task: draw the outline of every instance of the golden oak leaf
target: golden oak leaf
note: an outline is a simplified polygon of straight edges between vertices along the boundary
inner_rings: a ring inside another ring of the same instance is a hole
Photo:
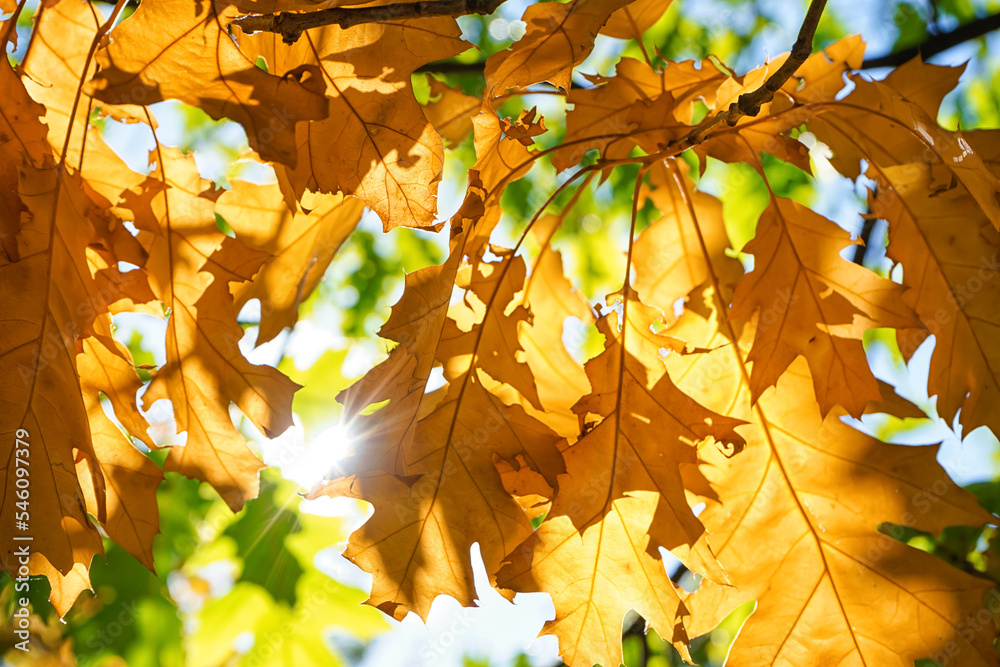
[[[933,184],[949,170],[943,165],[913,164],[868,171],[884,187],[872,201],[872,211],[889,222],[888,257],[903,264],[903,285],[910,288],[906,295],[925,328],[898,331],[900,351],[908,358],[929,334],[935,336],[935,347],[931,359],[928,392],[937,396],[937,412],[950,424],[959,412],[965,434],[984,424],[1000,434],[1000,416],[995,406],[1000,397],[1000,351],[995,333],[1000,322],[995,305],[1000,295],[997,273],[1000,268],[1000,237],[977,203],[960,185],[938,191]]]
[[[700,99],[714,100],[715,90],[727,77],[707,60],[696,67],[694,61],[674,63],[657,73],[645,62],[623,57],[617,64],[615,77],[589,77],[595,87],[570,90],[566,100],[574,106],[567,114],[567,134],[562,146],[553,154],[553,165],[562,170],[574,165],[591,149],[599,149],[605,159],[613,160],[627,157],[637,144],[653,150],[657,141],[666,141],[668,134],[679,136],[688,131],[694,102]]]
[[[695,192],[688,176],[686,163],[672,163],[672,167],[661,161],[649,170],[651,183],[656,187],[646,190],[646,197],[652,201],[662,216],[651,224],[635,241],[633,253],[636,269],[635,289],[642,301],[663,311],[667,322],[674,320],[674,303],[708,281],[710,274],[700,243],[705,242],[715,272],[728,287],[735,284],[744,274],[739,262],[724,255],[729,243],[723,220],[721,201],[702,192]],[[683,179],[683,191],[676,182],[675,178]]]
[[[500,383],[527,404],[539,404],[529,367],[519,358],[518,326],[527,320],[524,259],[510,251],[491,246],[493,261],[485,261],[481,249],[500,214],[496,202],[484,203],[487,192],[474,169],[465,201],[452,220],[452,252],[445,264],[408,275],[405,291],[379,335],[401,343],[386,360],[343,395],[349,427],[357,433],[358,453],[340,464],[343,477],[313,491],[314,495],[352,495],[384,508],[353,536],[346,556],[377,575],[369,603],[399,617],[411,610],[425,616],[435,595],[445,592],[468,604],[475,595],[468,549],[478,541],[488,571],[495,573],[505,555],[532,532],[525,509],[505,489],[498,467],[517,470],[521,465],[540,473],[549,489],[556,486],[556,477],[563,469],[557,435],[526,413],[517,400],[508,405],[487,389]],[[499,123],[493,115],[492,132],[480,133],[480,162],[492,177],[497,198],[507,171],[489,165],[505,154],[503,144],[517,146],[515,153],[525,154],[519,143],[499,139]],[[426,393],[427,378],[434,364],[442,365],[447,385],[437,392]],[[368,403],[387,401],[373,416],[356,416]],[[462,298],[450,304],[455,285],[465,290]],[[451,508],[461,499],[464,510],[455,515]]]
[[[826,101],[832,99],[844,88],[844,73],[859,69],[863,62],[865,47],[860,35],[851,35],[841,39],[827,47],[821,52],[814,53],[797,69],[795,74],[782,88],[782,93],[797,101]],[[773,62],[779,67],[787,56],[783,56]]]
[[[501,129],[505,136],[515,140],[526,146],[531,146],[534,142],[534,137],[538,136],[544,133],[546,129],[544,122],[544,118],[540,116],[535,121],[537,107],[534,107],[530,110],[522,111],[520,116],[516,121],[511,122],[509,117],[501,121]]]
[[[533,263],[531,273],[525,281],[523,303],[533,317],[519,323],[518,339],[524,350],[524,360],[534,377],[538,399],[544,410],[538,410],[515,391],[505,391],[499,386],[489,386],[490,391],[496,394],[509,404],[516,402],[524,408],[526,412],[545,424],[559,435],[572,441],[578,437],[580,429],[578,417],[572,412],[572,406],[581,398],[590,392],[590,384],[583,366],[569,354],[563,342],[564,326],[568,318],[576,318],[583,326],[595,322],[594,313],[586,299],[576,290],[564,274],[561,254],[552,248],[551,240],[563,220],[562,216],[548,215],[535,222],[532,232],[541,244],[541,250]]]
[[[348,426],[365,445],[359,453],[359,459],[351,467],[362,470],[378,470],[403,475],[408,467],[405,456],[411,445],[424,398],[426,387],[436,360],[436,354],[464,247],[465,236],[461,235],[452,240],[452,253],[442,265],[426,267],[406,275],[403,294],[393,307],[389,318],[379,331],[380,337],[398,343],[386,359],[336,398],[344,405]],[[384,401],[390,402],[373,415],[360,415],[367,406]]]
[[[102,333],[86,339],[82,343],[83,352],[77,356],[77,366],[85,399],[88,391],[92,394],[103,393],[111,403],[116,418],[130,435],[144,443],[150,449],[156,449],[154,441],[148,434],[149,423],[137,408],[136,396],[143,384],[137,375],[129,349]]]
[[[313,493],[359,497],[381,508],[352,538],[345,555],[367,571],[377,574],[369,603],[399,618],[411,610],[425,617],[435,596],[445,593],[468,605],[475,597],[469,549],[478,542],[488,572],[495,573],[504,556],[532,532],[525,509],[505,490],[497,461],[516,468],[523,464],[540,474],[552,488],[563,467],[557,436],[518,405],[507,405],[486,389],[487,380],[507,384],[538,405],[528,365],[516,360],[519,349],[517,330],[528,314],[516,295],[524,293],[525,261],[511,251],[495,247],[496,262],[474,259],[458,268],[446,291],[434,290],[417,313],[417,337],[396,349],[409,349],[412,356],[405,364],[428,366],[429,350],[443,367],[447,388],[432,395],[425,394],[421,375],[415,374],[412,386],[387,381],[380,384],[405,390],[372,416],[388,426],[362,430],[359,456],[342,464],[346,473],[357,475],[336,480]],[[412,304],[462,255],[463,238],[475,230],[472,224],[453,241],[453,256],[441,270],[427,273],[432,282],[412,281],[413,295],[403,297]],[[397,304],[387,325],[393,336],[412,331],[414,320],[393,324],[408,313]],[[454,283],[465,288],[465,295],[441,315]],[[392,356],[382,366],[393,370]],[[393,423],[401,426],[387,438]],[[374,379],[386,376],[377,368]],[[390,472],[383,461],[397,466]]]
[[[451,220],[452,234],[450,256],[443,265],[424,268],[406,276],[404,293],[378,334],[383,338],[400,343],[387,358],[337,398],[345,407],[349,425],[369,443],[364,449],[363,460],[353,465],[356,470],[379,470],[401,474],[407,469],[404,455],[412,440],[418,416],[425,414],[425,389],[433,369],[451,297],[464,255],[479,257],[501,215],[497,203],[506,180],[521,176],[530,166],[529,151],[517,142],[502,139],[496,114],[481,113],[476,120],[477,166],[484,170],[492,189],[488,195],[477,169],[470,170],[466,199]],[[358,414],[368,405],[383,401],[390,403],[372,417]],[[516,162],[522,158],[523,163],[517,172],[508,171],[503,160]]]
[[[288,211],[278,185],[260,186],[237,180],[232,189],[223,194],[216,203],[215,211],[227,221],[242,242],[249,247],[272,255],[251,282],[239,285],[233,292],[237,313],[250,299],[259,299],[261,306],[261,318],[257,345],[271,340],[285,328],[295,326],[300,305],[312,292],[320,281],[338,249],[356,227],[364,210],[361,200],[340,195],[310,195],[302,200],[302,206],[310,213]]]
[[[496,466],[499,472],[505,489],[519,504],[525,512],[527,517],[533,522],[542,518],[549,512],[554,491],[540,474],[530,468],[527,463],[518,459],[516,467],[501,459],[496,461]]]
[[[471,372],[455,396],[448,396],[417,425],[410,454],[410,476],[373,473],[340,479],[320,488],[311,495],[347,495],[371,502],[377,509],[371,519],[352,535],[345,556],[375,577],[369,603],[400,620],[410,610],[426,618],[434,598],[441,593],[453,596],[463,605],[470,605],[476,597],[469,549],[478,542],[487,572],[496,572],[504,556],[532,533],[526,512],[505,489],[493,457],[512,463],[521,457],[536,469],[553,476],[563,469],[556,436],[517,407],[507,407],[491,396]]]
[[[263,57],[271,68],[281,72],[304,63],[318,69],[328,109],[324,120],[299,124],[295,138],[299,157],[297,165],[287,161],[288,177],[296,194],[309,190],[334,193],[340,191],[357,196],[379,215],[386,231],[396,226],[424,227],[433,224],[436,205],[435,196],[444,158],[440,137],[424,116],[412,90],[411,73],[422,64],[456,55],[468,48],[453,18],[438,18],[388,23],[363,24],[345,30],[333,25],[306,31],[296,45],[285,45],[277,35],[260,33],[238,37],[243,51],[253,57]]]
[[[89,120],[97,105],[91,97],[82,93],[80,84],[97,70],[91,57],[97,46],[95,39],[104,20],[97,6],[90,3],[73,0],[49,6],[43,5],[36,20],[36,28],[23,62],[23,83],[31,97],[45,107],[44,119],[48,129],[48,142],[53,152],[61,156],[65,162],[79,171],[86,181],[96,177],[106,187],[96,186],[97,190],[112,202],[137,174],[127,175],[128,170],[104,142]],[[107,168],[110,162],[119,162],[120,168]],[[98,169],[94,164],[98,159],[103,163]],[[82,155],[85,151],[86,163],[82,165]]]
[[[731,588],[706,580],[685,601],[692,613],[689,632],[699,635],[711,629],[743,601],[755,599],[758,604],[736,638],[727,662],[735,667],[766,664],[912,665],[916,658],[932,657],[954,641],[960,649],[962,665],[993,665],[992,628],[969,639],[962,628],[979,610],[992,582],[969,575],[924,552],[909,547],[876,530],[881,521],[937,533],[949,525],[978,525],[996,520],[979,507],[974,497],[954,484],[935,460],[938,448],[886,445],[841,422],[844,412],[836,408],[824,419],[812,391],[813,382],[802,360],[795,362],[751,410],[751,391],[741,376],[746,352],[725,342],[715,322],[689,312],[669,332],[717,349],[708,354],[668,359],[668,365],[680,388],[711,407],[749,420],[751,425],[741,428],[748,441],[746,452],[729,460],[711,448],[700,448],[701,467],[684,470],[689,488],[702,488],[706,508],[700,517],[710,532],[709,541],[730,576]],[[703,474],[710,486],[695,480]]]
[[[585,365],[593,390],[573,408],[587,422],[600,421],[564,453],[568,473],[559,479],[559,489],[546,520],[515,553],[498,577],[498,584],[519,591],[540,591],[552,594],[557,616],[543,630],[559,637],[562,658],[570,665],[619,664],[622,660],[620,632],[625,613],[633,608],[684,652],[687,638],[679,618],[686,613],[676,590],[666,574],[658,548],[668,548],[693,570],[725,583],[726,577],[709,548],[704,529],[687,504],[678,464],[695,461],[696,443],[710,436],[738,451],[744,440],[732,429],[741,422],[707,410],[677,389],[666,374],[661,349],[677,347],[678,341],[652,333],[650,326],[661,314],[638,301],[634,291],[626,288],[627,300],[618,299],[624,326],[615,311],[597,321],[606,338],[605,350]]]
[[[845,72],[860,67],[865,47],[857,35],[843,38],[809,57],[777,92],[771,102],[764,103],[756,117],[744,116],[738,120],[735,127],[712,130],[693,149],[701,159],[703,168],[705,155],[727,162],[746,162],[761,170],[759,153],[769,153],[806,171],[810,171],[809,153],[804,145],[787,134],[789,130],[800,126],[820,112],[808,103],[833,102],[844,86],[843,77]],[[710,108],[709,114],[722,112],[738,101],[741,95],[758,89],[789,57],[785,54],[744,75],[727,77],[706,101]],[[661,133],[657,143],[660,148],[669,141],[678,138],[676,129]],[[645,125],[655,129],[657,116],[654,112],[650,119],[645,120]]]
[[[111,32],[112,42],[98,53],[96,60],[100,68],[85,90],[98,99],[114,104],[150,104],[168,99],[175,99],[198,106],[214,119],[230,118],[245,127],[251,145],[263,158],[294,166],[298,158],[295,136],[296,125],[301,121],[325,118],[329,112],[319,68],[305,63],[269,74],[254,65],[254,61],[240,51],[227,32],[226,23],[237,14],[232,6],[208,1],[193,3],[182,0],[164,0],[142,6]]]
[[[16,261],[18,257],[15,236],[18,230],[23,206],[18,195],[18,177],[17,166],[26,161],[40,168],[48,151],[46,140],[46,129],[40,118],[46,110],[30,98],[23,85],[14,72],[9,62],[0,62],[0,86],[5,92],[5,103],[4,112],[0,117],[0,251],[8,261]],[[7,24],[0,22],[0,32],[4,32]]]
[[[91,483],[90,461],[83,459],[77,463],[77,471],[89,512],[100,520],[108,535],[149,569],[153,569],[153,539],[159,531],[159,518],[155,493],[164,473],[155,463],[137,450],[105,413],[100,400],[100,392],[132,390],[130,402],[114,401],[116,416],[134,432],[145,436],[145,420],[136,409],[134,395],[141,385],[132,367],[123,362],[128,350],[112,340],[96,336],[85,339],[82,354],[77,355],[77,366],[89,420],[96,460],[105,481],[105,490],[95,489]]]
[[[147,407],[160,398],[170,398],[179,430],[188,432],[185,446],[172,448],[164,468],[210,482],[234,511],[258,492],[257,472],[263,466],[231,423],[229,404],[233,401],[261,432],[273,437],[291,425],[291,397],[297,386],[273,367],[252,365],[243,355],[238,344],[244,333],[238,324],[228,283],[250,281],[268,256],[220,232],[215,224],[214,201],[218,194],[211,192],[210,182],[201,179],[192,158],[181,155],[178,150],[159,146],[153,155],[157,165],[143,193],[129,197],[126,205],[134,211],[140,241],[149,254],[146,268],[152,290],[169,310],[166,338],[167,363],[158,370],[142,400]]]
[[[658,73],[643,62],[625,58],[619,62],[616,77],[591,77],[598,85],[590,89],[571,92],[567,99],[575,105],[567,115],[567,147],[557,152],[554,162],[560,170],[577,162],[588,149],[599,148],[606,159],[624,158],[638,145],[648,152],[661,150],[690,132],[694,101],[701,100],[717,111],[725,109],[742,94],[760,88],[769,74],[781,66],[787,55],[741,77],[728,76],[709,61],[696,69],[693,62],[672,64]],[[807,121],[815,113],[797,106],[801,102],[832,99],[843,86],[841,78],[845,70],[860,64],[863,47],[858,37],[852,37],[833,44],[823,53],[814,54],[799,70],[799,75],[785,84],[774,102],[762,107],[763,118],[741,118],[736,128],[711,133],[704,143],[696,146],[696,153],[728,161],[742,160],[755,163],[758,150],[770,153],[809,171],[808,151],[802,144],[782,133]]]
[[[88,568],[90,563],[76,563],[68,572],[62,573],[37,552],[32,552],[30,567],[32,572],[46,577],[50,586],[49,600],[52,604],[60,619],[68,613],[77,599],[84,590],[92,590]]]
[[[931,65],[924,62],[919,55],[894,69],[882,81],[897,91],[908,100],[921,108],[932,118],[937,118],[944,96],[958,85],[960,78],[966,69],[966,64],[956,67]]]
[[[121,260],[142,267],[145,262],[145,252],[122,223],[132,217],[113,209],[123,191],[139,187],[145,177],[130,169],[106,143],[90,122],[91,115],[98,109],[98,102],[81,92],[81,82],[97,70],[92,57],[98,46],[97,38],[104,20],[96,5],[74,0],[41,8],[35,33],[25,56],[23,82],[31,96],[45,106],[45,122],[48,127],[48,142],[64,163],[77,167],[89,195],[100,208],[111,208],[115,214],[107,224],[96,230],[112,256],[105,261],[115,265]],[[106,266],[91,269],[98,283],[98,291],[112,313],[127,310],[160,316],[162,309],[140,305],[153,299],[142,271],[131,272],[127,277]],[[133,121],[137,116],[152,123],[152,117],[141,107],[124,106],[114,107],[102,103],[101,113]],[[137,435],[151,442],[144,430]]]
[[[772,121],[766,116],[775,104],[781,104],[782,98],[778,102],[762,104],[761,113],[765,118],[757,122],[747,121],[747,117],[742,117],[733,130],[716,132],[694,148],[704,166],[704,154],[726,162],[747,162],[761,170],[759,163],[759,152],[765,152],[793,165],[806,172],[811,172],[808,149],[802,143],[782,133],[786,128],[784,123],[791,123],[795,120],[803,121],[807,117],[804,111],[796,111],[778,121]],[[717,90],[717,103],[720,110],[726,109],[744,93],[752,91],[763,85],[768,75],[780,66],[783,57],[779,62],[769,63],[763,68],[749,72],[743,77],[728,80]],[[666,143],[661,140],[658,146],[665,147]]]
[[[338,397],[345,409],[349,426],[367,443],[350,470],[374,470],[402,474],[407,470],[406,453],[412,445],[418,417],[425,415],[436,399],[425,402],[425,391],[432,369],[438,364],[437,355],[453,291],[464,255],[479,257],[500,215],[497,203],[504,183],[525,173],[530,166],[530,153],[518,142],[502,139],[498,117],[490,112],[476,117],[477,166],[483,169],[492,189],[488,194],[476,168],[471,170],[466,199],[451,220],[452,231],[451,250],[448,260],[440,266],[427,267],[406,276],[404,293],[379,332],[382,338],[400,343],[386,359]],[[366,406],[385,401],[389,403],[374,415],[359,415]],[[524,163],[514,171],[508,171],[505,160]]]
[[[773,386],[797,356],[805,356],[812,371],[819,405],[825,415],[836,404],[844,406],[851,415],[860,416],[868,402],[879,398],[879,390],[865,357],[861,339],[865,330],[880,327],[906,328],[919,325],[913,310],[902,301],[903,287],[839,256],[840,251],[851,242],[848,234],[831,221],[792,200],[774,197],[760,218],[755,236],[744,249],[754,256],[754,269],[742,279],[733,296],[733,316],[746,317],[759,312],[754,342],[748,360],[754,362],[750,383],[752,400],[756,402],[766,388]]]
[[[601,34],[621,39],[638,39],[662,17],[669,8],[672,0],[634,0],[612,13],[608,20],[600,30]]]
[[[473,128],[472,119],[481,109],[482,101],[477,97],[465,94],[459,87],[451,87],[434,77],[427,75],[430,88],[430,100],[423,108],[425,116],[442,138],[450,145],[457,145],[471,133]]]
[[[466,241],[466,253],[473,257],[481,257],[486,249],[490,236],[501,218],[500,197],[505,187],[529,172],[540,153],[503,134],[501,121],[492,109],[485,108],[473,118],[474,132],[474,142],[477,159],[474,169],[470,170],[470,177],[483,192],[478,199],[466,200],[468,204],[482,205],[483,209],[475,221],[475,228]]]
[[[487,59],[485,67],[486,84],[491,97],[497,97],[512,89],[518,90],[539,82],[548,81],[557,87],[568,91],[571,86],[572,68],[581,63],[593,50],[595,36],[614,11],[627,4],[629,0],[570,0],[564,3],[560,2],[535,3],[527,7],[522,18],[527,25],[526,34],[509,49],[496,53]]]
[[[530,169],[535,153],[516,140],[504,136],[501,120],[490,110],[485,109],[473,118],[476,155],[477,159],[475,169],[487,196],[484,201],[498,200],[500,192],[507,184],[524,176]]]
[[[571,447],[567,455],[568,476],[582,480],[575,484],[564,481],[546,519],[525,544],[514,552],[511,562],[499,573],[498,584],[520,591],[543,591],[552,594],[556,612],[556,620],[547,622],[542,632],[558,636],[561,656],[566,665],[621,664],[621,632],[624,616],[630,610],[636,610],[665,639],[673,643],[685,658],[688,638],[680,619],[688,614],[648,533],[661,499],[655,492],[638,490],[609,501],[606,507],[583,507],[597,512],[600,518],[582,530],[576,527],[560,499],[567,495],[578,497],[587,493],[601,493],[608,484],[601,484],[592,492],[586,483],[593,474],[593,465],[609,464],[605,457],[587,457],[574,451],[586,445],[582,442]]]
[[[541,407],[530,368],[520,360],[524,353],[518,338],[518,328],[530,321],[531,315],[523,303],[527,267],[524,258],[505,248],[490,246],[491,252],[501,259],[495,262],[475,261],[461,267],[455,282],[456,286],[466,291],[461,300],[451,306],[442,332],[438,360],[442,362],[445,381],[455,382],[470,372],[467,357],[471,353],[477,366],[492,378],[504,381],[536,407]]]
[[[78,459],[95,460],[87,412],[76,367],[78,341],[95,333],[95,324],[110,333],[106,309],[95,291],[86,256],[96,226],[107,224],[107,219],[83,193],[81,179],[76,172],[20,166],[19,191],[28,213],[16,237],[18,261],[0,263],[0,300],[5,305],[1,313],[3,335],[0,339],[0,373],[6,380],[0,387],[0,498],[0,523],[4,535],[18,535],[15,525],[17,494],[15,467],[29,465],[31,534],[32,574],[49,574],[53,590],[76,565],[88,566],[93,556],[104,551],[99,534],[87,516],[81,484],[75,472]],[[19,567],[13,554],[17,543],[9,540],[3,549],[4,570],[15,575]],[[29,454],[18,458],[14,455],[16,440],[27,441]],[[100,470],[91,469],[93,487],[102,489],[105,483]],[[67,594],[58,604],[68,610],[76,595]],[[43,562],[51,567],[43,572]]]
[[[852,74],[849,78],[856,88],[841,100],[807,100],[800,108],[780,117],[785,127],[790,128],[809,120],[809,128],[833,150],[832,164],[845,176],[857,178],[862,160],[881,168],[917,163],[942,164],[949,168],[949,177],[964,188],[995,227],[1000,228],[1000,179],[989,170],[961,131],[952,132],[941,128],[931,114],[947,91],[944,87],[954,81],[954,76],[943,75],[933,66],[917,62],[887,81],[868,81]],[[908,98],[912,94],[916,102]]]
[[[125,278],[109,261],[143,262],[142,250],[117,219],[97,212],[111,207],[100,191],[115,199],[126,183],[109,184],[128,171],[94,131],[86,133],[90,100],[76,97],[87,56],[94,43],[100,16],[91,5],[70,2],[41,8],[35,35],[23,63],[24,81],[17,81],[6,62],[1,66],[13,99],[28,92],[45,107],[31,103],[3,115],[18,126],[11,129],[22,153],[7,164],[24,163],[21,194],[28,212],[8,259],[25,259],[5,267],[15,277],[7,286],[24,292],[16,297],[7,294],[3,299],[15,312],[32,313],[8,330],[23,344],[3,361],[23,370],[16,388],[3,401],[13,406],[10,419],[22,419],[25,428],[46,444],[37,446],[47,451],[34,459],[39,469],[47,464],[60,471],[38,492],[50,495],[49,503],[32,501],[32,517],[43,523],[44,541],[35,540],[38,558],[31,558],[31,573],[47,575],[51,586],[51,599],[60,614],[66,613],[81,590],[89,587],[87,568],[93,555],[104,550],[85,513],[87,509],[114,534],[119,534],[121,520],[101,461],[119,456],[112,446],[131,447],[104,415],[97,392],[107,393],[122,422],[150,444],[145,421],[135,408],[135,394],[140,385],[126,348],[106,343],[97,374],[88,379],[79,350],[91,348],[96,336],[110,342],[110,313],[144,299],[144,279],[138,271]],[[141,513],[152,516],[153,532],[144,534],[148,558],[143,558],[142,549],[125,538],[122,543],[151,566],[151,544],[157,520],[155,505],[140,496]],[[47,167],[49,151],[58,152],[62,161],[80,163],[82,146],[87,145],[88,163],[83,170],[58,173]],[[24,336],[32,326],[39,326],[40,340],[34,344]],[[104,439],[109,432],[118,435],[113,445]],[[28,117],[44,114],[45,126]],[[75,103],[78,109],[72,123],[70,110]],[[27,279],[32,288],[16,286]],[[72,128],[75,140],[66,140]]]
[[[758,168],[759,152],[769,153],[808,172],[811,168],[807,148],[797,140],[787,136],[787,131],[800,126],[819,112],[808,105],[812,103],[834,102],[837,94],[844,88],[843,74],[861,66],[865,46],[858,35],[846,37],[810,56],[776,94],[772,102],[763,104],[757,116],[739,118],[735,128],[711,133],[705,141],[695,147],[695,152],[701,156],[708,155],[727,162],[745,161]],[[731,77],[722,84],[716,92],[713,108],[721,112],[738,101],[740,95],[758,89],[772,73],[782,66],[789,54],[785,54],[741,77]]]

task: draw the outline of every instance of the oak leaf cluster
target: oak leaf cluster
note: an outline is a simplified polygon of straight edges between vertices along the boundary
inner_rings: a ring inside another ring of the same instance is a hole
[[[757,113],[690,138],[702,115],[720,112],[763,85],[785,56],[741,76],[719,64],[621,59],[613,73],[573,87],[573,70],[592,52],[596,34],[634,39],[655,23],[670,3],[641,0],[576,0],[528,5],[523,39],[486,59],[483,89],[474,95],[431,78],[429,101],[417,102],[415,70],[469,49],[453,16],[312,27],[291,44],[272,32],[245,34],[231,21],[248,13],[317,10],[330,3],[148,0],[118,24],[119,5],[60,0],[40,5],[22,61],[0,61],[0,522],[4,537],[16,533],[13,446],[19,429],[32,434],[33,573],[47,576],[61,615],[89,585],[87,570],[105,534],[150,568],[158,520],[155,491],[166,469],[208,482],[235,511],[257,494],[261,466],[229,415],[233,405],[267,437],[288,429],[296,384],[272,367],[252,364],[241,351],[238,312],[253,298],[265,304],[257,342],[269,341],[290,326],[367,207],[385,226],[441,229],[436,196],[446,152],[472,134],[476,157],[462,204],[450,219],[448,259],[406,275],[404,292],[379,332],[388,356],[338,397],[355,444],[335,476],[309,494],[353,497],[373,504],[374,515],[351,539],[345,555],[375,577],[369,603],[393,616],[426,615],[440,593],[474,604],[471,550],[477,543],[491,583],[502,591],[551,593],[556,617],[546,625],[568,666],[620,664],[622,618],[633,609],[680,652],[746,601],[757,602],[730,652],[729,665],[912,665],[915,658],[960,656],[954,665],[996,665],[992,624],[968,631],[993,584],[879,533],[885,521],[929,532],[996,521],[935,462],[937,447],[886,445],[843,421],[869,412],[911,416],[916,410],[875,378],[864,353],[865,333],[892,328],[904,357],[935,335],[929,390],[943,419],[1000,433],[1000,281],[993,279],[1000,248],[1000,135],[991,131],[948,131],[936,123],[939,105],[962,71],[912,61],[878,82],[857,74],[865,46],[850,36],[811,56]],[[720,201],[695,187],[707,159],[748,165],[767,181],[764,155],[810,170],[804,132],[830,148],[832,165],[847,178],[868,177],[871,216],[888,221],[888,257],[901,268],[896,281],[843,258],[854,239],[831,219],[773,192],[739,263],[730,250]],[[584,192],[628,165],[635,171],[631,227],[623,229],[621,288],[592,305],[576,290],[553,241]],[[176,99],[245,128],[252,160],[273,166],[275,183],[235,182],[224,192],[200,176],[193,157],[160,142],[152,104]],[[503,191],[543,160],[564,175],[511,248],[496,243]],[[137,312],[164,320],[166,359],[145,388],[128,348],[114,338],[113,316]],[[497,107],[546,83],[566,98],[565,136],[547,149],[535,142],[548,132],[536,110],[501,119]],[[143,125],[155,140],[142,169],[131,168],[102,138],[97,119]],[[162,470],[136,448],[157,449],[143,410],[168,398],[186,444],[171,447]],[[604,348],[583,364],[563,343],[567,318],[597,328]],[[663,565],[663,549],[704,579],[692,594],[673,583]],[[5,45],[16,40],[17,13],[0,27]],[[3,569],[18,571],[11,542],[4,540]],[[648,228],[636,229],[640,209],[656,211]]]

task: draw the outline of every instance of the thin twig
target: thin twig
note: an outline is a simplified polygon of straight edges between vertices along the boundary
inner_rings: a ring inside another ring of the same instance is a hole
[[[285,43],[292,44],[299,38],[304,30],[329,25],[337,25],[345,29],[359,24],[445,16],[460,16],[472,14],[491,15],[504,0],[421,0],[413,3],[395,3],[375,7],[347,8],[340,7],[302,13],[284,12],[275,14],[243,16],[232,21],[232,25],[238,26],[244,33],[249,34],[260,31],[281,34]]]
[[[732,128],[743,116],[755,117],[759,112],[761,106],[771,101],[776,93],[808,58],[812,53],[812,45],[816,30],[827,0],[812,0],[790,54],[780,68],[765,81],[764,85],[749,93],[744,93],[726,109],[708,118],[683,137],[674,142],[671,146],[687,148],[701,142],[706,132],[717,125],[724,122]]]
[[[868,251],[871,237],[875,227],[876,220],[870,217],[864,219],[863,225],[859,237],[860,243],[855,246],[853,257],[851,261],[856,264],[864,266],[864,261]]]
[[[882,56],[865,60],[861,69],[871,69],[881,67],[893,67],[903,64],[920,54],[925,60],[935,55],[967,41],[980,37],[994,30],[1000,29],[1000,14],[994,14],[971,22],[961,26],[952,31],[931,36],[920,44],[915,46]]]

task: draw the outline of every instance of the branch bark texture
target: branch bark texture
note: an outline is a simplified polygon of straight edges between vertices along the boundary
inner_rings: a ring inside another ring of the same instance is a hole
[[[445,16],[460,16],[472,14],[492,14],[504,0],[421,0],[414,3],[394,3],[375,7],[347,8],[340,7],[302,13],[290,12],[262,15],[250,15],[236,19],[231,23],[247,34],[261,31],[281,34],[284,42],[290,44],[295,43],[304,30],[329,25],[337,25],[345,29],[359,24]]]
[[[812,46],[816,30],[827,0],[811,0],[809,7],[789,56],[778,70],[768,78],[762,86],[751,92],[743,94],[725,110],[708,118],[675,143],[672,147],[684,149],[701,142],[709,130],[723,122],[732,127],[742,118],[746,116],[754,117],[758,114],[761,106],[771,101],[774,95],[808,58],[812,53]]]

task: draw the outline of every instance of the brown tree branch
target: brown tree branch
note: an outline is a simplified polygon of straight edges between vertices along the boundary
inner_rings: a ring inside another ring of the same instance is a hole
[[[451,74],[483,74],[486,64],[484,60],[480,60],[472,62],[439,61],[426,64],[416,69],[415,72],[420,73]]]
[[[906,62],[919,54],[925,59],[965,42],[982,36],[1000,28],[1000,13],[975,20],[952,31],[931,36],[921,44],[902,50],[867,59],[861,65],[860,70],[898,66]],[[462,63],[450,61],[439,61],[422,66],[416,71],[421,72],[445,74],[456,73],[481,73],[485,66],[485,61]]]
[[[337,25],[345,29],[359,24],[443,16],[459,16],[473,14],[492,14],[504,0],[421,0],[413,3],[395,3],[374,7],[352,8],[332,8],[304,13],[290,12],[262,15],[250,15],[234,19],[231,24],[239,27],[244,33],[249,34],[260,31],[281,34],[285,43],[292,44],[299,38],[304,30],[329,25]]]
[[[1000,14],[994,14],[960,26],[952,31],[931,36],[918,45],[882,56],[864,60],[861,69],[871,69],[879,67],[896,67],[919,55],[925,59],[965,42],[982,36],[994,30],[1000,29]]]
[[[809,7],[789,56],[778,70],[768,78],[762,86],[751,92],[743,94],[725,110],[708,118],[683,137],[672,143],[671,148],[686,148],[701,142],[706,132],[724,121],[730,128],[745,116],[754,117],[758,114],[761,106],[771,101],[774,95],[806,60],[811,55],[814,36],[827,0],[811,0]]]

